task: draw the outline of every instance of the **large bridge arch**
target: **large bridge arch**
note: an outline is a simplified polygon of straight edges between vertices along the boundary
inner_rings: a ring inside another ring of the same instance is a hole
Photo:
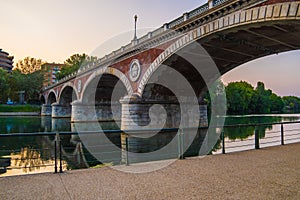
[[[157,57],[144,74],[138,86],[138,93],[141,97],[149,80],[162,64],[172,65],[175,59],[175,55],[188,49],[197,42],[207,51],[218,68],[221,76],[232,69],[252,60],[266,56],[292,50],[300,49],[300,2],[286,2],[284,3],[272,4],[268,5],[256,6],[229,14],[199,27],[185,34],[171,45],[162,53]],[[212,81],[219,76],[212,74],[204,73],[210,77],[201,77]],[[188,56],[194,56],[195,61],[199,55],[197,52],[190,52]],[[205,84],[201,83],[201,87],[206,88]]]
[[[89,77],[84,86],[82,90],[82,94],[80,99],[78,100],[83,103],[83,99],[85,95],[90,88],[90,87],[94,87],[92,83],[96,81],[94,80],[100,80],[102,75],[111,75],[117,77],[123,84],[126,88],[128,96],[129,94],[130,96],[133,92],[133,89],[131,84],[125,74],[124,74],[119,70],[114,68],[108,67],[102,67],[104,68],[99,68],[93,72],[93,74]]]
[[[121,109],[122,111],[120,100],[123,97],[127,95],[131,95],[133,92],[132,86],[127,78],[122,72],[118,70],[113,68],[108,67],[106,68],[101,68],[95,71],[89,78],[85,84],[82,91],[80,100],[73,103],[72,117],[72,121],[76,122],[85,121],[108,121],[120,123],[121,119]]]

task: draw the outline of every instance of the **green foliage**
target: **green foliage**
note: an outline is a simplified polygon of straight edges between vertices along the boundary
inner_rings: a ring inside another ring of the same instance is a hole
[[[42,88],[43,82],[43,75],[41,71],[39,70],[29,74],[24,74],[20,72],[22,71],[17,70],[13,70],[10,80],[11,94],[11,99],[14,101],[18,102],[19,97],[18,94],[19,91],[24,91],[25,93],[25,100],[29,103],[33,103],[38,101],[39,99],[39,95]]]
[[[282,98],[282,99],[284,103],[284,107],[286,112],[294,112],[292,113],[299,112],[300,110],[300,99],[299,97],[291,96],[286,96]]]
[[[38,59],[30,57],[26,57],[22,60],[18,61],[18,62],[15,69],[19,70],[21,73],[26,74],[30,74],[41,69],[41,66],[43,63],[41,59]]]
[[[57,78],[60,79],[61,79],[70,74],[76,71],[82,66],[84,66],[97,60],[97,58],[92,56],[88,56],[88,55],[84,53],[82,54],[75,54],[71,56],[64,62],[64,66],[62,67],[60,71],[57,75]]]
[[[0,69],[0,102],[4,103],[5,102],[6,102],[8,98],[9,88],[9,73],[5,70],[1,68]]]
[[[40,112],[40,106],[28,105],[0,105],[0,112]]]
[[[228,113],[233,114],[241,114],[248,113],[251,101],[254,94],[254,91],[253,86],[248,83],[244,81],[239,81],[241,82],[235,82],[229,83],[226,89],[227,105]]]
[[[260,82],[257,83],[257,87],[255,88],[250,84],[244,81],[240,81],[238,82],[232,82],[227,85],[225,89],[226,93],[227,107],[227,114],[258,114],[277,113],[281,113],[286,110],[290,110],[293,112],[300,111],[300,98],[296,97],[285,97],[281,98],[281,97],[275,94],[269,89],[265,89],[264,83]],[[207,92],[206,99],[208,103],[210,111],[212,107],[211,105],[213,101],[209,98],[215,98],[221,95],[217,95],[211,94],[210,96]],[[220,83],[215,83],[218,85],[223,84],[222,82]]]

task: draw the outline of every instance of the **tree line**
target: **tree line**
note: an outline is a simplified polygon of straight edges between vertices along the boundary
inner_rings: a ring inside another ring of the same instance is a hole
[[[263,82],[258,82],[255,88],[250,84],[244,81],[240,81],[236,82],[232,82],[228,84],[225,88],[227,109],[227,114],[264,114],[277,113],[296,112],[300,112],[300,98],[295,96],[287,96],[281,97],[274,93],[270,89],[266,89]],[[223,84],[221,81],[219,84]]]
[[[46,62],[36,58],[26,57],[22,60],[18,61],[12,71],[8,73],[5,69],[0,68],[0,104],[6,103],[9,99],[14,102],[19,102],[19,93],[24,91],[24,97],[26,102],[35,104],[39,103],[40,94],[43,88],[44,75],[44,71],[42,71],[41,66]],[[72,73],[78,70],[82,66],[86,65],[97,60],[97,57],[89,56],[84,53],[82,54],[75,54],[67,58],[57,75],[57,81]]]

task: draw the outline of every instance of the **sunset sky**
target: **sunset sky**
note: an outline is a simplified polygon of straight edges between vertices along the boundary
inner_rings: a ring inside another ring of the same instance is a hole
[[[24,1],[12,0],[1,0],[0,9],[1,14],[0,23],[0,48],[8,52],[15,57],[15,63],[27,56],[36,57],[48,62],[62,62],[74,53],[85,53],[90,54],[100,48],[104,54],[116,49],[129,43],[133,36],[133,15],[138,14],[138,37],[180,16],[184,13],[192,10],[206,2],[202,0],[114,0],[107,1],[101,0],[50,0],[28,0]],[[265,83],[267,88],[271,89],[276,93],[280,95],[295,95],[300,96],[300,51],[294,51],[260,59],[243,65],[226,74],[222,79],[226,83],[233,81],[245,80],[255,86],[257,81],[261,81]]]

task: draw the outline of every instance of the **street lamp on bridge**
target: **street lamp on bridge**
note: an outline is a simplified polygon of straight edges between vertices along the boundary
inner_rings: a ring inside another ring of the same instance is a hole
[[[133,40],[136,41],[137,40],[136,27],[138,17],[136,14],[134,17],[135,22],[134,31],[134,36]]]

